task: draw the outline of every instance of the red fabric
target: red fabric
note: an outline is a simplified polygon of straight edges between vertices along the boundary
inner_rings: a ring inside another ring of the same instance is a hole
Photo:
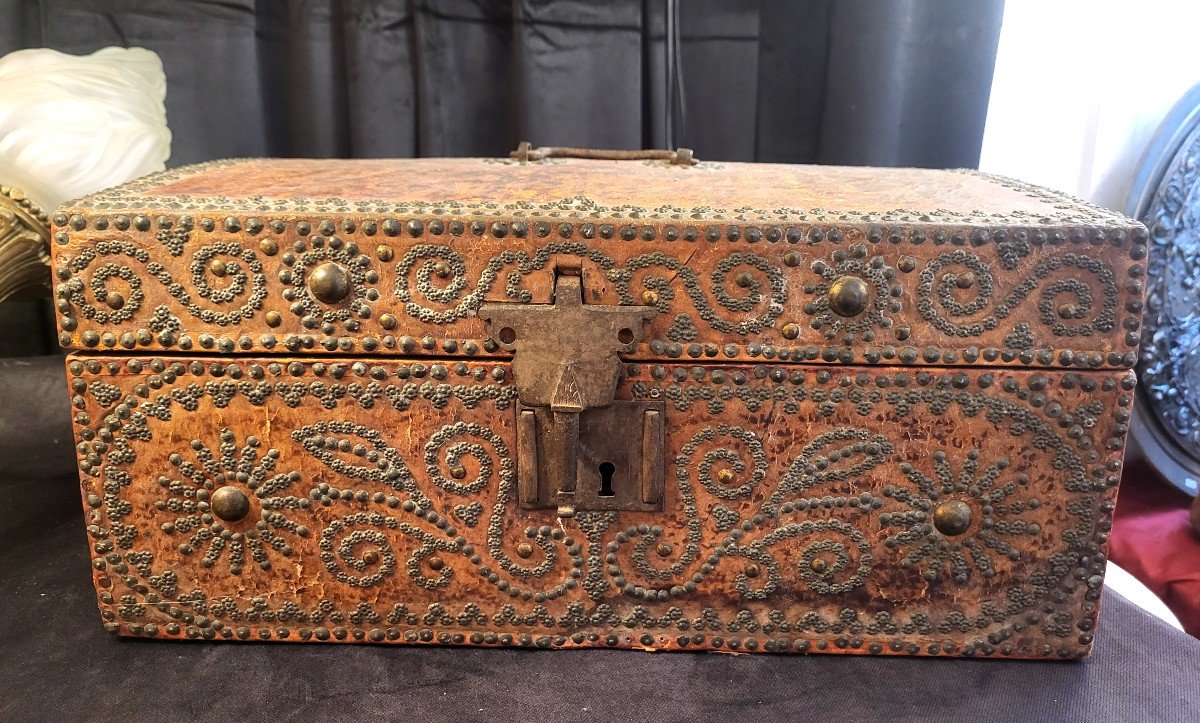
[[[1186,631],[1200,639],[1200,537],[1192,530],[1189,520],[1189,508],[1192,498],[1162,480],[1154,470],[1144,463],[1133,463],[1127,466],[1120,489],[1111,538],[1111,559],[1134,576],[1159,596],[1179,619]]]

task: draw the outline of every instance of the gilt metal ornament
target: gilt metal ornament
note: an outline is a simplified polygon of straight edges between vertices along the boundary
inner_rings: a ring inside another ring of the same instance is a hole
[[[50,230],[48,216],[18,188],[0,185],[0,303],[25,288],[50,285],[51,278],[48,267],[50,260]]]

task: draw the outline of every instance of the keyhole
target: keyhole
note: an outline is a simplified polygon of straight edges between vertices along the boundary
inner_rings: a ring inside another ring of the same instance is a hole
[[[612,480],[616,467],[611,461],[604,461],[599,466],[598,470],[601,476],[601,485],[598,496],[603,497],[611,497],[616,495],[612,487]]]

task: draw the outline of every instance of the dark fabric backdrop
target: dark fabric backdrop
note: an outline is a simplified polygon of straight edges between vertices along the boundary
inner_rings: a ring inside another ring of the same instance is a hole
[[[664,0],[0,0],[0,53],[41,46],[81,55],[111,45],[147,47],[161,56],[168,81],[166,108],[174,139],[170,166],[234,156],[369,157],[504,155],[523,139],[538,145],[575,145],[599,148],[666,147]],[[978,160],[1003,6],[996,0],[678,0],[684,113],[675,117],[675,145],[694,148],[700,159],[895,166],[974,167]],[[0,304],[0,357],[52,352],[56,338],[47,301]]]
[[[78,55],[109,45],[142,45],[160,54],[168,77],[167,111],[175,139],[172,165],[226,156],[328,156],[499,155],[518,142],[619,148],[660,147],[664,144],[663,0],[0,0],[0,54],[23,47],[47,46]],[[1003,0],[680,0],[681,58],[686,115],[678,141],[706,159],[947,167],[977,164],[1001,16]]]

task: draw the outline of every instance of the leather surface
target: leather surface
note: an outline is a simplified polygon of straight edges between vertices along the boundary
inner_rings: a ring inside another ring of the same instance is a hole
[[[78,357],[68,365],[96,582],[106,627],[134,636],[579,647],[687,648],[1062,658],[1086,655],[1092,640],[1134,379],[1128,372],[1089,371],[1134,364],[1147,235],[1135,222],[1048,190],[978,173],[720,163],[675,168],[663,161],[549,160],[527,164],[492,159],[221,161],[149,177],[76,202],[54,213],[56,292],[62,344],[116,355]],[[514,470],[553,453],[513,439],[515,390],[528,405],[529,377],[563,362],[558,354],[595,355],[609,336],[628,337],[618,400],[666,400],[664,458],[674,469],[660,516],[575,506],[565,473],[559,516],[513,505]],[[630,328],[547,340],[534,360],[509,342],[529,329],[517,320],[568,303],[553,294],[559,273],[574,275],[579,320],[620,305],[650,319],[640,341]],[[154,358],[133,353],[156,349],[226,355]],[[905,366],[970,366],[914,374]]]
[[[129,635],[414,643],[451,642],[532,646],[738,649],[1045,658],[1085,656],[1092,641],[1123,435],[1134,382],[1131,372],[1047,375],[1026,370],[909,372],[895,367],[798,369],[741,365],[626,365],[615,394],[621,400],[666,400],[663,456],[670,473],[661,511],[605,511],[581,501],[598,492],[599,479],[581,474],[577,513],[516,505],[518,479],[541,453],[524,451],[513,414],[521,378],[506,364],[445,364],[268,357],[232,361],[71,356],[68,364],[96,585],[107,625]],[[641,464],[615,458],[618,476],[637,475]],[[600,433],[638,444],[638,433],[613,428]],[[218,498],[242,500],[235,509]]]
[[[612,210],[609,217],[624,218],[626,208],[678,207],[708,217],[743,209],[789,209],[833,218],[864,215],[932,215],[936,217],[1004,217],[1012,224],[1064,217],[1064,210],[1082,219],[1117,221],[1121,216],[1079,201],[1069,210],[1062,205],[1067,196],[1000,183],[985,174],[926,169],[703,162],[688,168],[659,162],[554,158],[522,165],[505,158],[422,158],[418,159],[250,159],[181,168],[67,204],[65,210],[90,207],[92,197],[111,205],[100,207],[143,211],[171,210],[171,203],[184,197],[193,205],[209,198],[225,212],[234,215],[279,202],[307,199],[314,208],[326,199],[337,199],[352,207],[363,202],[445,204],[451,214],[458,205],[530,203],[534,208],[581,197]]]
[[[644,305],[658,311],[632,356],[660,359],[757,359],[797,363],[975,364],[1079,368],[1130,367],[1136,360],[1147,237],[1138,223],[1049,190],[975,173],[914,169],[847,168],[765,164],[703,164],[685,169],[659,162],[555,159],[527,164],[470,159],[324,161],[255,159],[217,162],[154,175],[67,205],[53,215],[55,291],[63,346],[76,349],[344,353],[477,356],[496,352],[476,315],[484,302],[548,303],[557,265],[578,266],[588,304]]]

